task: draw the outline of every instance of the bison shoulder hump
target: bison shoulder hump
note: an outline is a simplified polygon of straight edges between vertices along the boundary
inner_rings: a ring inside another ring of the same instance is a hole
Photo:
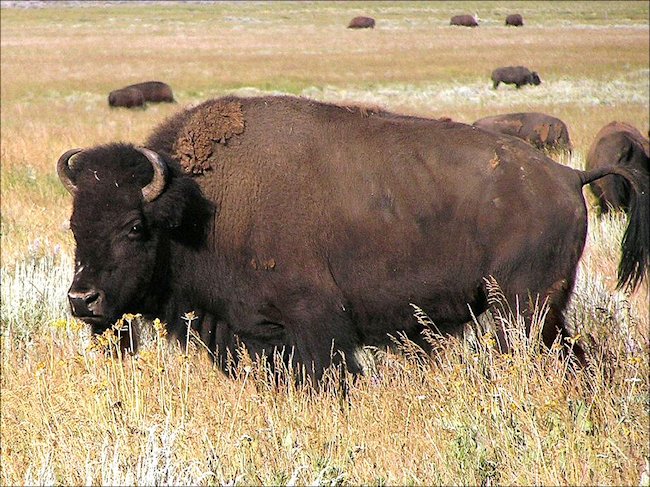
[[[181,129],[173,147],[173,155],[179,162],[186,173],[200,174],[207,170],[213,169],[211,165],[211,158],[215,145],[219,143],[223,144],[234,135],[243,134],[245,124],[241,103],[234,101],[213,100],[196,107]]]

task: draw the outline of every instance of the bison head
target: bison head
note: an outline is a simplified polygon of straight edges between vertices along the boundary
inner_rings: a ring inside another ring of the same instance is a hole
[[[541,84],[541,80],[538,75],[538,73],[533,71],[530,76],[530,84],[534,85],[538,85]]]
[[[171,242],[175,241],[194,247],[202,244],[205,239],[206,224],[213,209],[192,179],[182,174],[172,161],[151,150],[126,144],[112,144],[85,150],[75,149],[63,153],[57,164],[57,172],[63,184],[74,197],[70,226],[76,242],[75,259],[75,272],[68,296],[73,315],[92,325],[93,332],[100,333],[125,313],[147,313],[157,311],[167,290],[165,285],[169,263],[169,250]]]

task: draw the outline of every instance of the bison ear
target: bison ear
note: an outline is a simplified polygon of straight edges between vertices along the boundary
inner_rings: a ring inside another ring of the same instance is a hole
[[[155,227],[172,232],[181,238],[198,244],[203,240],[209,221],[214,214],[215,208],[203,195],[195,181],[186,177],[171,177],[166,189],[153,201],[145,205],[143,210],[148,221]]]

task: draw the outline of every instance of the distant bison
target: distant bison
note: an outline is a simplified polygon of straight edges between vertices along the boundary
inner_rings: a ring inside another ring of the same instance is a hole
[[[484,129],[521,138],[539,149],[550,151],[562,151],[572,152],[572,147],[567,126],[562,120],[543,113],[533,112],[513,113],[487,117],[475,121],[472,125]]]
[[[348,28],[356,29],[367,28],[375,28],[375,21],[372,17],[358,16],[353,18],[349,23]]]
[[[505,21],[505,25],[508,26],[522,26],[524,25],[523,21],[523,17],[519,14],[511,14],[506,17]]]
[[[175,102],[171,87],[165,83],[158,81],[148,81],[127,86],[126,88],[131,88],[140,90],[143,94],[146,102],[166,102],[171,103]]]
[[[137,89],[128,87],[117,90],[111,92],[108,97],[108,104],[112,107],[123,107],[128,108],[139,107],[143,107],[145,103],[145,99],[143,93]]]
[[[601,128],[589,149],[586,161],[586,169],[595,169],[614,164],[634,167],[647,175],[650,170],[650,156],[649,141],[634,127],[626,123],[614,121]],[[624,179],[614,174],[590,183],[590,188],[598,200],[601,212],[606,213],[611,209],[629,210],[631,189],[629,183]]]
[[[470,27],[477,27],[479,24],[476,16],[465,14],[461,15],[457,15],[452,17],[450,21],[450,25]]]
[[[528,68],[521,66],[510,66],[508,67],[502,67],[495,69],[492,73],[491,78],[493,82],[493,88],[497,89],[499,83],[511,84],[515,84],[517,89],[526,84],[539,85],[541,81],[537,73],[528,69]]]

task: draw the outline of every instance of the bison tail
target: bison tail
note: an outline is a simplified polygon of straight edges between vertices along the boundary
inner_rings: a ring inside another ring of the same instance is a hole
[[[623,177],[628,183],[630,187],[630,200],[628,214],[628,224],[622,240],[622,253],[619,265],[617,289],[624,289],[635,290],[647,275],[650,258],[650,174],[646,169],[629,167],[623,164],[587,171],[579,171],[581,180],[584,185],[607,175],[614,174]]]

